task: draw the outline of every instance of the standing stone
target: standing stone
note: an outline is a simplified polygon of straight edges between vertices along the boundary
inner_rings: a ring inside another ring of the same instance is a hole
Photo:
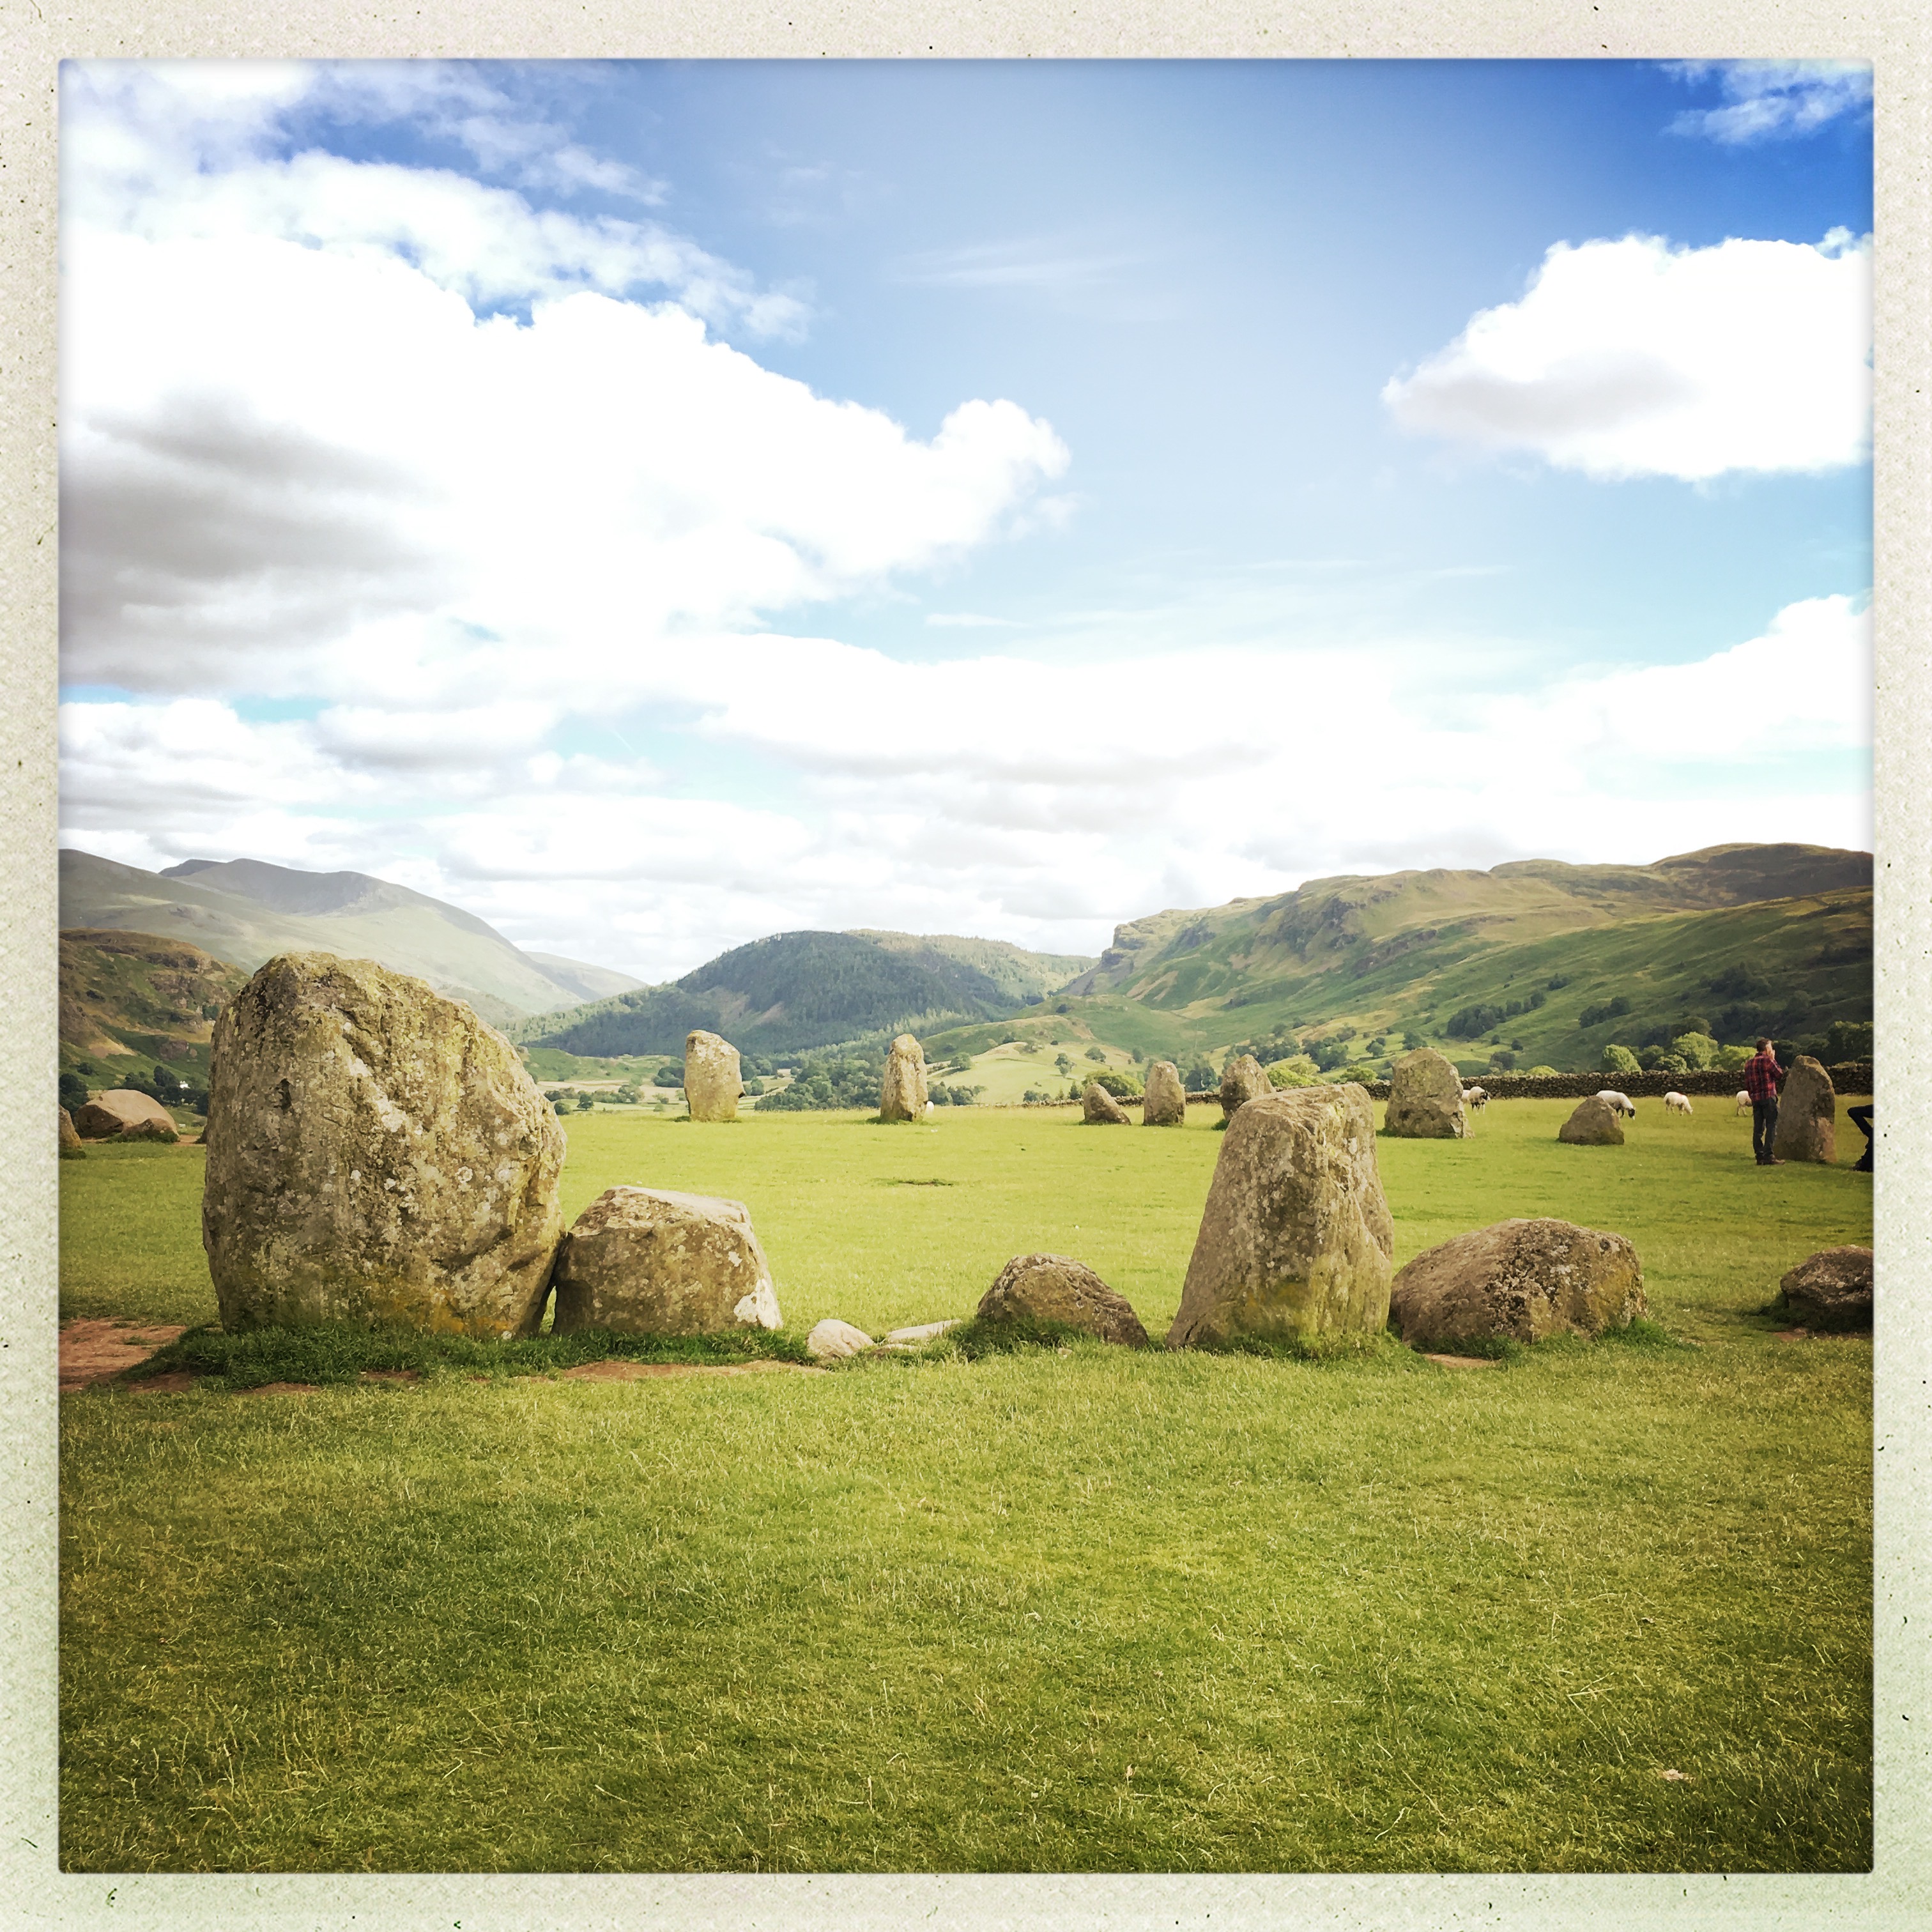
[[[62,1159],[84,1158],[86,1151],[69,1111],[64,1106],[59,1108],[58,1137],[58,1157]]]
[[[608,1190],[583,1212],[564,1238],[556,1261],[554,1334],[597,1328],[620,1334],[698,1336],[748,1328],[778,1328],[782,1320],[770,1268],[743,1204],[722,1198],[622,1185]]]
[[[1560,1129],[1558,1137],[1559,1142],[1577,1145],[1624,1144],[1624,1136],[1619,1112],[1599,1095],[1589,1096],[1580,1101]]]
[[[1130,1124],[1129,1116],[1114,1097],[1096,1082],[1088,1082],[1083,1092],[1083,1124]]]
[[[886,1121],[914,1121],[922,1119],[928,1102],[926,1064],[920,1042],[909,1034],[902,1034],[891,1042],[882,1086],[880,1118]]]
[[[1166,1060],[1154,1062],[1148,1070],[1144,1097],[1144,1126],[1176,1126],[1185,1124],[1186,1095],[1176,1064]]]
[[[365,961],[296,952],[270,959],[219,1017],[213,1035],[202,1232],[224,1328],[341,1321],[500,1339],[537,1331],[562,1223],[557,1182],[565,1150],[563,1132],[513,1048],[465,1004],[442,998],[419,980]]]
[[[1257,1058],[1250,1054],[1231,1060],[1223,1071],[1220,1088],[1220,1099],[1225,1120],[1231,1120],[1236,1112],[1246,1102],[1270,1094],[1275,1090]]]
[[[1796,1058],[1780,1094],[1773,1154],[1784,1160],[1831,1164],[1835,1159],[1835,1093],[1828,1073],[1814,1057],[1801,1054]]]
[[[1011,1258],[981,1300],[976,1312],[978,1318],[995,1324],[1028,1320],[1059,1323],[1108,1342],[1135,1347],[1146,1347],[1149,1337],[1130,1303],[1084,1264],[1069,1257],[1036,1252]]]
[[[683,1085],[691,1118],[695,1121],[733,1121],[737,1118],[737,1101],[743,1090],[740,1054],[729,1042],[715,1033],[698,1029],[688,1034],[685,1046]]]
[[[1503,1338],[1531,1344],[1560,1332],[1596,1336],[1648,1312],[1640,1266],[1634,1245],[1622,1235],[1546,1218],[1510,1220],[1453,1238],[1414,1257],[1394,1278],[1390,1316],[1404,1342],[1416,1347],[1454,1351],[1456,1344]]]
[[[152,1096],[133,1089],[113,1089],[95,1096],[79,1109],[73,1118],[78,1133],[87,1138],[103,1138],[118,1136],[136,1123],[143,1120],[157,1121],[173,1132],[176,1126],[172,1114]]]
[[[1430,1138],[1467,1137],[1467,1119],[1461,1078],[1453,1063],[1438,1051],[1424,1047],[1409,1052],[1395,1061],[1391,1071],[1391,1088],[1384,1117],[1386,1131],[1393,1137]]]
[[[1874,1319],[1874,1251],[1868,1247],[1848,1245],[1816,1252],[1780,1278],[1780,1298],[1784,1311],[1794,1322],[1818,1332],[1844,1332],[1871,1330]]]
[[[1393,1222],[1379,1180],[1372,1104],[1359,1084],[1276,1091],[1240,1106],[1226,1129],[1168,1347],[1215,1344],[1242,1334],[1260,1336],[1379,1332],[1387,1321],[1391,1276]]]

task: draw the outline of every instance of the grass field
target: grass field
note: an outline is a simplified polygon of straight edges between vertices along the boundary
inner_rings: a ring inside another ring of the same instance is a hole
[[[1401,1260],[1452,1233],[1513,1214],[1557,1214],[1631,1237],[1668,1342],[1546,1345],[1502,1370],[1441,1370],[1401,1349],[1325,1364],[1104,1349],[770,1376],[610,1383],[447,1378],[290,1396],[92,1392],[64,1402],[62,1861],[77,1869],[1860,1869],[1870,1858],[1870,1342],[1778,1340],[1760,1310],[1783,1270],[1819,1246],[1870,1238],[1870,1181],[1847,1168],[1755,1168],[1744,1123],[1715,1106],[1674,1123],[1646,1105],[1621,1150],[1558,1147],[1563,1102],[1493,1106],[1466,1143],[1378,1142]],[[794,1330],[834,1313],[871,1328],[968,1312],[1009,1255],[1038,1247],[1079,1255],[1129,1297],[1156,1337],[1170,1320],[1219,1141],[1203,1108],[1179,1132],[1080,1128],[1072,1112],[958,1109],[902,1130],[838,1115],[756,1116],[727,1128],[608,1113],[571,1120],[566,1212],[622,1180],[730,1194],[750,1204]],[[199,1151],[128,1148],[63,1166],[63,1312],[198,1322],[214,1313],[198,1239]]]

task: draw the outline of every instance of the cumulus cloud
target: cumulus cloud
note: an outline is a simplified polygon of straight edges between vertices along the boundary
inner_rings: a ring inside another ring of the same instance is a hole
[[[1738,146],[1802,136],[1844,117],[1868,114],[1873,98],[1873,73],[1869,63],[1819,61],[1739,61],[1667,62],[1666,68],[1680,80],[1694,86],[1714,75],[1726,104],[1720,107],[1684,110],[1670,124],[1672,133],[1708,138],[1724,145]]]
[[[1732,238],[1707,249],[1676,248],[1659,237],[1552,246],[1521,301],[1479,312],[1454,343],[1383,388],[1383,400],[1402,428],[1487,448],[1530,450],[1556,466],[1606,480],[1656,476],[1699,482],[1730,472],[1822,472],[1864,461],[1869,451],[1873,380],[1870,243],[1837,230],[1817,245]]]

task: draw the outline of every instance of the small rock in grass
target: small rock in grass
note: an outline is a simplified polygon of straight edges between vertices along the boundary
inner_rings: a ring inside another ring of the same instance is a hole
[[[1814,1331],[1842,1333],[1871,1330],[1874,1316],[1874,1252],[1868,1247],[1848,1244],[1815,1252],[1782,1276],[1780,1288],[1785,1309],[1793,1322]]]
[[[1186,1096],[1175,1063],[1164,1060],[1154,1062],[1148,1069],[1143,1106],[1143,1125],[1166,1126],[1184,1125]]]
[[[1135,1347],[1147,1346],[1148,1334],[1130,1304],[1086,1265],[1070,1258],[1042,1252],[1016,1256],[1009,1262],[982,1298],[977,1311],[980,1319],[995,1323],[1028,1319],[1059,1323],[1108,1342]]]
[[[1648,1312],[1640,1267],[1634,1246],[1624,1237],[1554,1219],[1514,1219],[1454,1238],[1418,1256],[1396,1274],[1391,1291],[1389,1317],[1404,1342],[1420,1349],[1453,1352],[1455,1344],[1505,1340],[1532,1344],[1557,1332],[1596,1336]]]
[[[844,1359],[873,1346],[873,1338],[859,1328],[836,1318],[825,1318],[815,1324],[806,1338],[806,1351],[816,1360]]]
[[[1580,1101],[1559,1130],[1558,1138],[1561,1143],[1586,1145],[1623,1145],[1624,1137],[1620,1116],[1611,1104],[1600,1096],[1591,1096]]]
[[[554,1334],[598,1328],[619,1334],[695,1335],[782,1325],[770,1270],[743,1204],[715,1197],[634,1186],[609,1189],[586,1208],[562,1239],[556,1266]]]
[[[1083,1093],[1083,1124],[1130,1124],[1130,1118],[1117,1100],[1096,1081],[1088,1082]]]
[[[888,1332],[882,1339],[886,1344],[904,1346],[915,1346],[935,1338],[958,1324],[958,1318],[899,1328]]]

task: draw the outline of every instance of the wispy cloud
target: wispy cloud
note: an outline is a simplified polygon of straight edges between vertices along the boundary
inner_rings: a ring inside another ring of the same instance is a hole
[[[968,613],[930,613],[925,618],[925,623],[930,627],[962,628],[1019,628],[1016,620]]]
[[[1698,85],[1714,76],[1726,104],[1715,108],[1685,110],[1673,119],[1669,131],[1735,146],[1802,136],[1845,116],[1869,113],[1873,94],[1872,68],[1866,63],[1815,61],[1689,62],[1666,63],[1666,70],[1688,85]]]
[[[1114,280],[1143,259],[1132,253],[1080,251],[1052,238],[1034,238],[928,250],[902,257],[889,270],[890,279],[899,282],[931,286],[1063,291],[1089,287]]]

